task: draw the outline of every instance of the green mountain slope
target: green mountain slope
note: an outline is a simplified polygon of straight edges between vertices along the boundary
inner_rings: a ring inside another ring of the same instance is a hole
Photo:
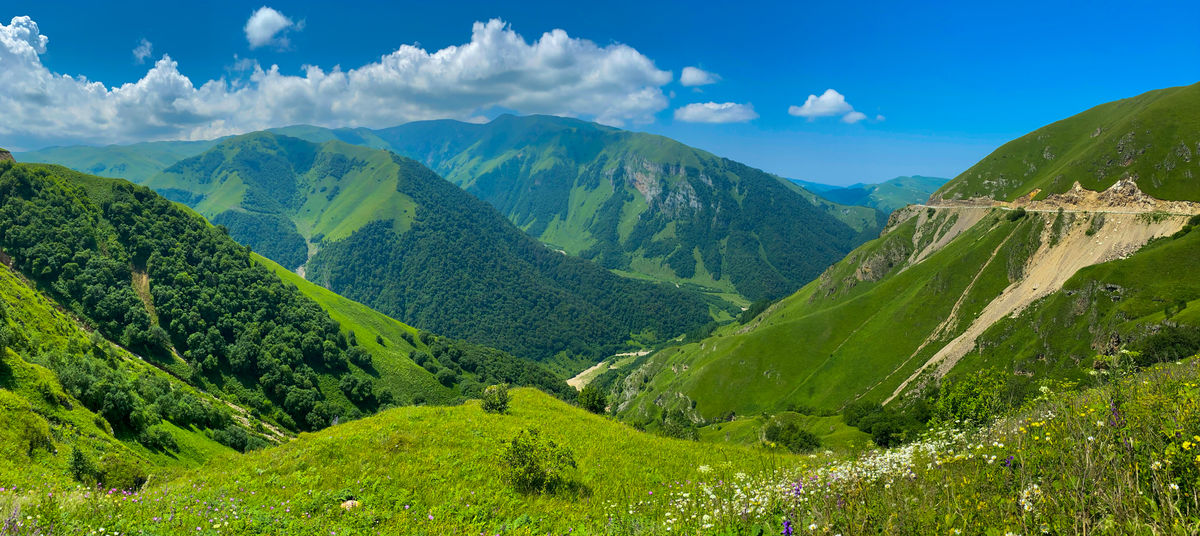
[[[526,232],[571,254],[595,260],[606,267],[662,280],[693,283],[755,299],[780,296],[800,286],[859,242],[860,233],[873,234],[878,228],[876,218],[848,217],[858,228],[847,227],[838,214],[814,206],[780,178],[659,136],[630,132],[572,119],[546,116],[502,116],[485,125],[441,121],[412,123],[374,132],[395,151],[422,162],[497,209]]]
[[[157,367],[203,391],[242,406],[283,429],[320,429],[335,420],[353,418],[393,403],[444,402],[479,391],[482,383],[506,382],[534,385],[563,395],[570,389],[538,366],[497,351],[421,333],[305,283],[305,291],[283,281],[220,230],[193,213],[154,194],[151,190],[121,181],[88,176],[56,166],[0,163],[0,251],[19,271],[32,279],[39,289],[96,328],[99,334],[124,346]],[[345,327],[329,315],[346,319]]]
[[[935,197],[945,199],[962,199],[977,197],[1011,200],[1037,191],[1037,198],[1070,190],[1076,181],[1088,190],[1104,190],[1123,178],[1133,178],[1143,191],[1159,199],[1200,201],[1200,168],[1200,84],[1157,90],[1134,97],[1104,104],[1044,127],[1004,145],[936,192]]]
[[[1111,353],[1123,348],[1158,348],[1172,344],[1188,352],[1186,329],[1174,326],[1200,324],[1191,307],[1200,296],[1200,285],[1191,273],[1200,260],[1200,235],[1191,230],[1200,224],[1200,204],[1156,202],[1128,182],[1108,193],[1082,191],[992,206],[943,200],[935,207],[913,207],[895,212],[885,235],[858,248],[816,280],[747,323],[724,327],[705,340],[662,350],[634,368],[612,389],[623,417],[652,426],[666,411],[678,409],[701,423],[736,415],[779,412],[795,406],[834,412],[855,401],[916,403],[952,379],[991,369],[1000,370],[1009,402],[1018,403],[1047,379],[1082,379],[1098,353]],[[1141,180],[1164,197],[1185,197],[1192,170],[1178,166]],[[1144,106],[1124,120],[1143,129],[1169,131],[1188,116],[1165,118],[1153,99],[1138,98]],[[1092,129],[1078,130],[1079,139],[1059,139],[1082,155],[1108,142]],[[939,192],[960,192],[973,186],[975,175],[968,171]],[[1192,92],[1192,88],[1151,93],[1165,100]],[[1130,100],[1095,109],[1126,109]],[[1002,149],[980,164],[980,169],[1006,152]],[[1076,118],[1037,131],[1044,134]],[[1093,188],[1112,184],[1092,181]]]
[[[171,474],[232,451],[214,439],[214,433],[227,440],[234,430],[244,440],[251,436],[258,445],[266,442],[256,433],[242,425],[258,421],[247,415],[235,414],[225,404],[161,371],[97,335],[91,336],[69,315],[0,262],[0,457],[0,480],[9,488],[54,485],[73,486],[76,479],[86,483],[98,481],[114,487],[138,486],[151,474]]]
[[[907,205],[924,203],[932,193],[946,183],[948,179],[920,176],[904,176],[894,178],[884,182],[875,184],[858,184],[843,188],[830,189],[820,192],[821,196],[832,201],[847,205],[859,205],[875,208],[886,214]]]
[[[303,264],[306,278],[387,314],[438,333],[495,346],[523,356],[545,359],[558,354],[560,364],[569,356],[598,356],[622,347],[632,336],[651,342],[675,336],[709,321],[709,306],[701,295],[666,286],[617,277],[594,264],[552,251],[515,228],[496,211],[414,161],[386,152],[333,140],[320,144],[266,132],[230,138],[203,154],[178,162],[145,183],[167,196],[187,204],[229,229],[231,236],[291,269]]]
[[[556,249],[587,258],[628,276],[694,286],[742,305],[757,299],[782,296],[808,281],[855,246],[877,235],[885,216],[868,207],[846,205],[818,197],[791,182],[658,136],[630,132],[572,119],[547,116],[516,117],[504,115],[484,126],[447,120],[416,122],[386,129],[328,129],[304,125],[272,129],[274,133],[318,143],[336,141],[373,148],[384,148],[415,159],[492,205],[516,225]],[[144,182],[181,159],[195,157],[217,142],[160,142],[127,146],[54,148],[18,155],[30,161],[59,163],[78,170]],[[291,267],[302,263],[299,236],[318,235],[324,231],[292,231],[288,222],[261,213],[250,218],[240,210],[221,216],[202,207],[199,211],[240,235],[287,237],[280,240],[259,240],[268,256]],[[173,192],[174,184],[154,186],[170,198],[188,203],[187,188]],[[209,201],[217,207],[229,199],[222,198]]]

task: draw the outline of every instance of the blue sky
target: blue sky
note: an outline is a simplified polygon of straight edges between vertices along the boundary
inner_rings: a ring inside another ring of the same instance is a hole
[[[840,184],[911,174],[954,176],[1009,139],[1094,105],[1154,89],[1200,82],[1200,34],[1194,30],[1200,9],[1196,3],[1037,2],[982,6],[941,3],[608,2],[604,4],[460,2],[274,2],[253,29],[247,23],[264,3],[221,2],[185,6],[167,2],[88,3],[6,1],[0,21],[0,81],[0,145],[24,149],[53,144],[91,144],[205,137],[291,123],[380,126],[433,117],[482,120],[503,112],[567,114],[664,135],[784,176]],[[436,63],[424,55],[471,42],[476,48],[448,62]],[[684,86],[680,80],[685,66],[711,73],[714,83]],[[140,60],[133,54],[143,39],[151,45]],[[404,44],[416,47],[381,64]],[[565,31],[552,40],[542,35],[556,29]],[[321,68],[317,75],[302,69],[305,64]],[[36,26],[13,20],[26,14]],[[329,76],[336,65],[346,77]]]

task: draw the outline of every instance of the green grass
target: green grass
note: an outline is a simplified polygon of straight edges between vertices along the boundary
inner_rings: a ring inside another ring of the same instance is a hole
[[[743,334],[741,325],[726,326],[704,341],[661,351],[647,365],[652,379],[642,387],[631,404],[621,409],[625,417],[640,423],[659,415],[659,408],[649,402],[666,393],[680,393],[695,401],[700,416],[708,420],[726,416],[731,411],[738,415],[779,412],[794,402],[834,411],[859,396],[880,401],[941,346],[934,343],[916,351],[964,294],[958,314],[960,321],[951,336],[965,328],[969,320],[1008,285],[1008,262],[1019,262],[1030,244],[1037,245],[1041,220],[1035,217],[1015,223],[987,218],[923,262],[906,267],[904,263],[913,249],[914,219],[874,242],[869,243],[757,320],[756,327]],[[864,265],[878,265],[879,281],[860,280],[854,275]],[[998,247],[997,261],[987,263]]]
[[[1200,529],[1196,499],[1200,486],[1200,366],[1193,359],[1128,376],[1122,367],[1094,379],[1086,390],[1044,393],[1028,407],[1000,418],[995,427],[961,430],[941,429],[910,445],[884,451],[867,451],[847,456],[798,456],[728,445],[667,439],[641,433],[531,390],[514,390],[509,415],[485,414],[475,402],[448,408],[403,408],[315,433],[269,450],[229,456],[131,496],[94,495],[48,485],[22,493],[0,493],[0,513],[31,512],[25,523],[44,530],[51,521],[59,531],[83,533],[105,528],[106,533],[291,534],[608,534],[625,535],[786,533],[785,522],[797,533],[846,534],[1191,534]],[[500,455],[517,432],[534,427],[573,452],[577,468],[567,473],[574,490],[549,494],[521,494],[504,481]]]
[[[613,421],[573,407],[535,390],[514,389],[509,415],[485,414],[474,401],[458,407],[402,408],[312,434],[302,434],[296,441],[268,450],[214,460],[211,466],[143,491],[141,503],[113,502],[100,507],[102,514],[121,514],[105,521],[107,531],[195,532],[198,525],[203,533],[310,533],[335,531],[339,534],[434,534],[492,532],[527,534],[589,532],[606,524],[608,516],[628,516],[613,506],[630,507],[670,492],[685,481],[731,479],[736,472],[770,472],[783,465],[794,465],[800,457],[763,450],[663,438],[642,433]],[[577,467],[570,477],[585,491],[579,494],[525,495],[513,491],[500,477],[499,457],[505,443],[525,428],[537,428],[573,452]],[[637,512],[645,528],[661,521],[661,505],[653,511]],[[338,506],[351,497],[362,505],[349,513]],[[81,518],[71,529],[83,531],[92,520]],[[153,516],[165,517],[174,511],[172,522],[154,522]]]
[[[699,428],[699,440],[705,442],[740,444],[750,446],[762,446],[764,441],[763,431],[770,422],[795,423],[800,429],[812,432],[820,439],[821,445],[818,450],[831,450],[842,453],[853,452],[873,445],[869,435],[845,424],[840,415],[828,416],[811,416],[788,411],[784,411],[775,415],[738,418],[732,421],[715,423]]]

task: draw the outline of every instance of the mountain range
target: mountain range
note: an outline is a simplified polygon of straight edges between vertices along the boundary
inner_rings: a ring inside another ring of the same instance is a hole
[[[780,297],[798,288],[855,246],[877,235],[887,215],[869,207],[845,205],[821,198],[781,178],[659,136],[621,130],[565,117],[504,115],[486,124],[440,121],[415,122],[387,129],[328,129],[301,125],[271,130],[275,133],[319,143],[334,141],[386,150],[417,160],[490,205],[531,236],[570,255],[588,259],[624,275],[685,285],[744,306],[754,300]],[[85,172],[111,175],[146,184],[171,188],[152,169],[165,170],[171,157],[195,157],[217,142],[161,142],[127,146],[55,148],[18,155],[23,161],[54,161]],[[286,264],[299,258],[299,243],[291,238]],[[260,221],[254,225],[279,225]]]
[[[846,205],[865,206],[875,208],[886,214],[911,204],[919,204],[925,202],[933,192],[949,181],[948,179],[915,175],[898,177],[880,183],[872,184],[859,183],[848,186],[834,186],[793,179],[792,181],[828,200]]]
[[[667,411],[682,410],[698,423],[799,407],[820,415],[867,401],[918,411],[945,384],[998,370],[1005,400],[1020,401],[1051,381],[1084,381],[1097,358],[1128,347],[1155,354],[1147,362],[1190,354],[1186,342],[1163,354],[1164,341],[1190,341],[1186,326],[1198,324],[1194,306],[1200,305],[1200,280],[1190,276],[1200,256],[1200,235],[1190,231],[1200,223],[1200,193],[1193,178],[1200,171],[1189,150],[1200,138],[1200,126],[1187,111],[1200,104],[1200,86],[1160,90],[1101,106],[1043,128],[1003,146],[938,190],[927,203],[895,211],[881,237],[862,245],[809,284],[751,318],[720,328],[709,338],[663,350],[614,371],[605,379],[626,419],[652,427]]]
[[[333,141],[319,144],[270,132],[228,138],[202,154],[178,162],[143,183],[171,198],[184,203],[228,229],[234,238],[329,289],[423,328],[543,360],[616,353],[632,335],[651,342],[673,337],[710,321],[710,299],[691,291],[663,284],[619,277],[589,262],[551,250],[516,228],[498,212],[415,161],[387,151]]]
[[[981,526],[1069,533],[1082,527],[1167,533],[1194,518],[1200,407],[1195,379],[1200,343],[1200,190],[1194,177],[1200,170],[1199,85],[1161,90],[1094,108],[1011,141],[950,182],[919,176],[845,188],[806,187],[662,138],[567,119],[501,117],[486,126],[436,120],[380,130],[291,127],[213,140],[41,151],[98,173],[129,174],[140,185],[49,164],[18,163],[0,149],[0,458],[0,532],[257,533],[606,533],[725,532],[757,534],[844,530],[928,534]],[[947,509],[965,496],[980,508]]]

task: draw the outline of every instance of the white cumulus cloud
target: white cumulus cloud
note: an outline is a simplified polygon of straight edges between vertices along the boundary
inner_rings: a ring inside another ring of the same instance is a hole
[[[704,102],[706,103],[692,103],[675,110],[674,117],[678,121],[709,123],[730,123],[747,122],[759,117],[751,104]]]
[[[152,55],[153,47],[152,43],[143,37],[138,45],[138,46],[133,49],[132,53],[138,64],[143,64],[147,58],[148,58]]]
[[[810,94],[802,106],[791,105],[788,110],[789,115],[809,118],[826,117],[847,114],[854,111],[852,106],[848,103],[843,95],[833,89],[828,89],[820,96]]]
[[[301,30],[304,23],[297,23],[271,7],[262,6],[252,14],[243,28],[251,49],[269,45],[281,48],[287,48],[290,43],[286,34],[291,30]]]
[[[40,62],[49,40],[29,17],[17,17],[0,27],[0,145],[27,149],[51,144],[114,143],[169,139],[199,139],[301,123],[332,127],[351,126],[384,127],[415,120],[446,118],[470,120],[495,109],[579,117],[612,125],[653,122],[653,115],[669,106],[662,88],[673,80],[672,72],[658,69],[652,60],[627,45],[613,44],[602,46],[555,29],[529,42],[501,20],[474,23],[469,42],[432,51],[407,44],[373,62],[350,70],[306,65],[301,75],[284,74],[279,67],[240,62],[220,79],[195,82],[182,74],[176,61],[164,54],[140,80],[110,87],[80,75],[55,73]]]
[[[719,81],[721,77],[713,73],[705,71],[696,67],[689,66],[683,68],[681,73],[680,82],[683,86],[688,87],[699,86],[713,84]]]

